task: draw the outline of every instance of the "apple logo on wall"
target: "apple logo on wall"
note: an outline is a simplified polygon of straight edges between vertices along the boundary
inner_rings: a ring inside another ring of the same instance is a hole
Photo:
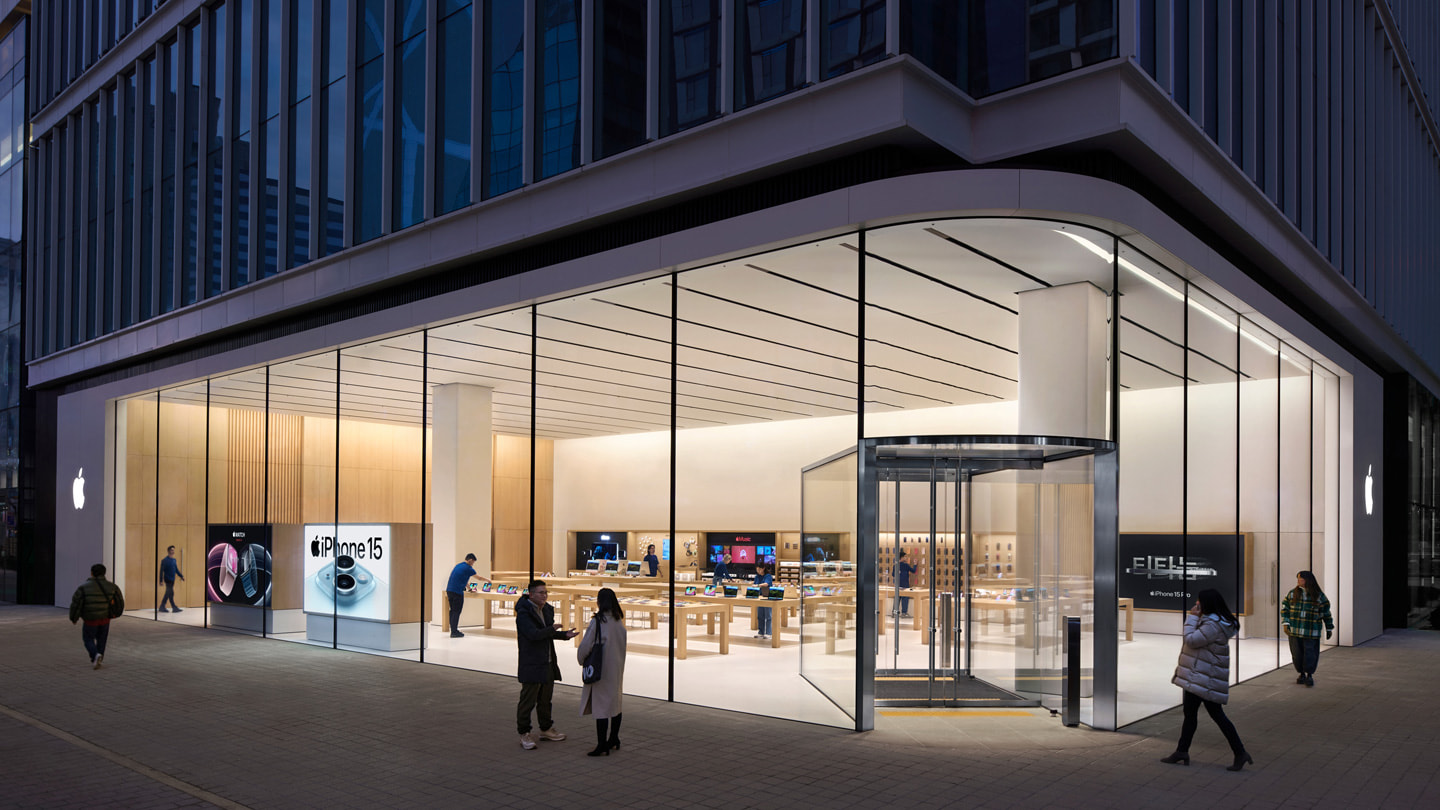
[[[85,481],[83,477],[83,467],[78,470],[77,475],[72,484],[72,494],[74,507],[77,511],[83,509],[85,501],[84,487]]]
[[[1373,514],[1373,478],[1371,474],[1374,465],[1368,465],[1365,480],[1365,512],[1367,516]]]

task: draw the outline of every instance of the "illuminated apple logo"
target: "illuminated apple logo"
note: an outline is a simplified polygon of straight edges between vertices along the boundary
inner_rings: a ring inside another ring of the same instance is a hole
[[[80,468],[77,473],[72,485],[72,495],[75,510],[82,510],[85,502],[83,468]]]
[[[1373,479],[1371,472],[1373,469],[1373,465],[1367,465],[1367,474],[1365,480],[1365,511],[1367,515],[1373,514]]]

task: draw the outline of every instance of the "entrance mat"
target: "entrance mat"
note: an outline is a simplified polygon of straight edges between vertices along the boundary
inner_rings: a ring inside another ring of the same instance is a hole
[[[875,702],[877,707],[920,706],[1011,707],[1032,707],[1041,705],[1038,700],[1029,699],[968,676],[936,678],[933,686],[927,674],[920,673],[888,673],[875,676]]]

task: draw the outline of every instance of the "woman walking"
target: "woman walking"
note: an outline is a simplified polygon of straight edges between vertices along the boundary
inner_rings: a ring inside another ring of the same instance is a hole
[[[592,649],[598,644],[603,645],[599,681],[584,684],[581,696],[581,714],[593,716],[596,724],[597,746],[588,756],[602,756],[621,746],[618,734],[622,717],[623,678],[626,653],[627,632],[623,622],[623,614],[614,591],[603,587],[597,595],[597,609],[586,630],[578,651],[578,661],[583,666]]]
[[[1238,634],[1238,621],[1229,609],[1222,595],[1214,589],[1201,590],[1186,618],[1179,661],[1172,682],[1183,689],[1183,724],[1176,751],[1160,761],[1167,763],[1189,765],[1189,748],[1198,724],[1198,710],[1202,704],[1220,729],[1232,749],[1234,760],[1227,770],[1240,771],[1246,763],[1253,764],[1253,759],[1246,751],[1233,724],[1225,714],[1223,706],[1228,700],[1229,672],[1229,640]]]
[[[1321,590],[1313,573],[1307,569],[1297,573],[1297,586],[1286,595],[1281,608],[1282,625],[1288,637],[1293,664],[1298,674],[1296,683],[1314,687],[1313,674],[1318,664],[1321,626],[1323,622],[1327,640],[1332,636],[1334,625],[1328,599]]]

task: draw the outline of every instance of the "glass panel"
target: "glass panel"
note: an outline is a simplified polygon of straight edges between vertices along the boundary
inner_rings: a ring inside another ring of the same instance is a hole
[[[1167,678],[1154,678],[1155,671],[1172,671],[1187,608],[1184,567],[1172,564],[1184,555],[1181,533],[1184,529],[1185,333],[1186,315],[1185,282],[1149,257],[1122,242],[1120,252],[1119,399],[1119,536],[1117,542],[1118,596],[1134,607],[1134,639],[1119,642],[1117,720],[1121,726],[1177,704],[1180,695]]]
[[[161,84],[161,158],[159,272],[159,308],[161,313],[170,312],[176,307],[175,294],[175,273],[176,269],[175,236],[177,217],[175,175],[177,155],[177,125],[176,112],[179,92],[181,88],[178,39],[161,46],[162,67]]]
[[[471,203],[471,161],[473,9],[470,3],[458,3],[458,9],[439,21],[437,93],[437,127],[441,143],[437,162],[436,195],[436,211],[443,214]]]
[[[317,135],[321,144],[320,188],[313,205],[317,216],[321,217],[321,230],[317,255],[328,255],[342,249],[344,240],[345,172],[348,164],[345,145],[345,123],[347,119],[346,42],[348,0],[325,0],[323,7],[322,28],[327,33],[322,40],[325,80],[317,122],[321,129]]]
[[[212,297],[223,290],[224,246],[224,196],[226,184],[223,148],[227,130],[230,94],[226,53],[229,41],[228,26],[229,7],[222,5],[213,10],[209,27],[207,78],[209,90],[209,103],[206,169],[208,178],[207,205],[209,213],[209,227],[206,236],[208,269],[203,297]]]
[[[180,209],[182,237],[180,264],[182,277],[180,306],[195,303],[200,287],[199,233],[203,199],[200,188],[200,172],[203,131],[199,122],[204,102],[201,94],[202,70],[199,25],[185,27],[183,34],[187,56],[183,81],[184,93],[184,127],[182,135],[183,165],[180,192],[184,204]]]
[[[1338,530],[1338,418],[1339,378],[1316,362],[1312,366],[1311,460],[1312,464],[1311,540],[1312,548],[1312,569],[1322,590],[1331,602],[1332,619],[1340,614],[1339,596],[1340,592]],[[1337,634],[1322,640],[1322,647],[1336,646],[1340,640]]]
[[[534,125],[537,161],[535,172],[537,181],[579,166],[580,67],[579,8],[578,0],[540,0],[536,9],[536,43],[539,50],[536,61],[535,103],[536,119]]]
[[[859,628],[855,593],[824,593],[827,584],[805,573],[804,562],[819,562],[833,550],[833,538],[855,537],[858,527],[857,495],[858,477],[858,455],[853,452],[802,473],[801,557],[803,613],[820,626],[802,627],[803,638],[800,653],[800,672],[803,677],[853,720],[857,714],[856,695],[857,661],[856,652]],[[810,584],[817,592],[806,594],[803,584]],[[831,588],[844,587],[837,582],[827,583]],[[823,574],[823,566],[817,566],[814,573]]]
[[[137,228],[139,239],[139,263],[136,269],[138,293],[138,319],[144,321],[155,315],[152,295],[156,278],[154,214],[157,89],[156,63],[153,58],[142,61],[139,78],[139,94],[140,132],[138,166],[139,173],[138,184]]]
[[[1239,456],[1241,483],[1238,494],[1240,531],[1246,535],[1250,548],[1250,563],[1246,571],[1251,584],[1251,611],[1241,619],[1244,628],[1235,669],[1241,681],[1278,667],[1277,653],[1284,637],[1279,628],[1280,599],[1289,588],[1278,570],[1278,494],[1279,343],[1273,336],[1248,320],[1241,320]]]
[[[121,459],[115,484],[115,534],[117,538],[112,570],[107,576],[120,586],[124,594],[128,614],[149,618],[156,617],[161,593],[157,586],[160,571],[156,520],[157,492],[156,488],[159,402],[157,394],[149,394],[117,402],[117,459]],[[97,480],[102,479],[97,469],[90,474]]]
[[[138,229],[135,226],[137,178],[136,118],[137,110],[137,76],[132,72],[120,78],[122,113],[118,119],[119,132],[119,190],[121,195],[120,206],[120,243],[118,285],[119,310],[116,324],[119,329],[134,322],[133,310],[137,284],[133,250]]]
[[[536,524],[535,572],[578,573],[577,582],[551,586],[551,598],[569,602],[571,619],[563,625],[584,630],[594,612],[599,586],[614,588],[628,625],[626,692],[663,699],[670,694],[668,651],[673,628],[678,667],[703,659],[710,664],[722,646],[705,625],[709,605],[669,596],[671,566],[681,589],[695,585],[699,557],[684,553],[663,561],[671,518],[671,287],[668,277],[616,287],[541,305],[537,308],[536,407]],[[541,473],[547,450],[553,455],[553,524],[544,536],[540,506],[547,500]],[[566,680],[579,681],[577,653],[567,650],[559,658]],[[649,577],[648,549],[655,544],[656,578]],[[694,525],[679,520],[677,528],[690,531]],[[549,549],[540,545],[542,536],[549,540]]]
[[[805,467],[854,446],[856,436],[859,266],[853,246],[858,235],[851,234],[680,273],[678,300],[676,479],[677,527],[702,533],[702,556],[697,567],[713,585],[722,587],[727,572],[740,601],[703,602],[731,607],[729,655],[697,655],[676,664],[675,698],[682,701],[853,728],[854,719],[799,675],[798,647],[823,632],[818,610],[791,625],[791,605],[771,607],[771,634],[752,623],[759,608],[744,609],[747,584],[772,546],[789,598],[800,585],[804,557],[821,555],[831,564],[832,596],[854,598],[854,579],[845,579],[843,562],[856,563],[855,530],[817,536],[808,549],[801,533],[800,474]],[[715,652],[697,626],[689,630],[699,652]],[[729,689],[733,683],[765,683],[765,689]]]
[[[648,28],[646,0],[599,0],[595,6],[595,33],[593,93],[595,106],[594,157],[598,159],[630,149],[644,142],[646,129],[646,76],[648,47],[646,39]]]
[[[376,168],[384,166],[383,133],[383,101],[384,67],[383,53],[373,44],[377,40],[383,42],[384,9],[382,3],[367,0],[359,27],[361,62],[358,67],[358,85],[356,89],[356,138],[358,149],[353,168],[354,197],[358,206],[354,240],[358,243],[380,236],[382,225],[382,178]],[[339,189],[331,188],[332,197]]]
[[[308,558],[307,579],[332,587],[306,615],[333,614],[337,646],[418,660],[424,640],[424,618],[433,607],[422,577],[428,558],[425,542],[423,475],[425,411],[423,333],[414,333],[342,350],[340,358],[340,408],[338,472],[338,525],[331,549]]]
[[[825,0],[822,10],[825,19],[822,41],[822,77],[829,78],[849,72],[884,58],[886,37],[885,24],[886,0]]]
[[[806,72],[805,40],[806,4],[803,0],[735,0],[735,33],[736,43],[735,108],[741,109],[795,90],[804,85]]]
[[[430,329],[426,353],[431,435],[434,452],[428,455],[428,507],[434,515],[433,552],[430,570],[434,609],[428,626],[427,661],[514,676],[517,662],[513,605],[520,595],[499,592],[497,584],[523,589],[530,579],[532,503],[535,509],[536,549],[551,547],[554,429],[538,440],[534,477],[541,496],[532,499],[531,474],[531,310],[526,308]],[[469,553],[477,557],[474,567],[481,579],[455,583],[464,592],[457,624],[464,638],[452,638],[448,590],[451,576]],[[489,533],[469,531],[468,523],[484,517],[462,516],[462,510],[491,510]],[[472,480],[491,473],[490,504],[476,503],[473,493],[488,489]],[[465,463],[488,452],[489,468]]]
[[[1279,459],[1278,505],[1280,534],[1279,541],[1278,589],[1282,595],[1293,593],[1299,571],[1314,571],[1316,556],[1311,541],[1312,442],[1311,438],[1312,382],[1311,361],[1292,347],[1282,342],[1279,349],[1278,366],[1280,394],[1278,419]],[[1292,663],[1295,650],[1292,644],[1290,648]],[[1281,654],[1282,666],[1288,657]]]
[[[522,180],[524,72],[524,8],[522,4],[493,0],[486,0],[485,37],[485,67],[483,96],[486,101],[483,119],[484,198],[492,197],[520,187]]]
[[[209,625],[258,635],[267,631],[269,543],[267,521],[266,465],[268,446],[266,415],[267,369],[260,368],[211,380],[208,419],[208,483],[206,577]]]
[[[159,393],[157,551],[160,563],[158,583],[161,590],[159,602],[160,619],[198,626],[204,621],[206,566],[206,432],[207,428],[206,405],[208,383],[201,382]]]
[[[662,0],[660,7],[660,135],[669,135],[714,118],[719,112],[719,43],[720,27],[719,0]]]
[[[269,420],[271,441],[269,487],[270,552],[272,557],[273,587],[270,633],[281,639],[329,646],[335,620],[328,608],[334,583],[312,577],[313,572],[323,567],[314,551],[324,549],[327,538],[336,538],[337,423],[336,412],[338,392],[337,353],[330,352],[272,366],[269,371]]]
[[[426,36],[422,27],[419,32],[398,45],[399,53],[395,61],[397,98],[396,110],[394,170],[395,174],[393,207],[394,228],[401,229],[420,222],[424,216],[426,127],[425,110],[425,82]],[[419,4],[421,23],[423,27],[423,4]]]
[[[230,246],[230,288],[233,289],[251,282],[250,259],[250,209],[252,204],[252,180],[250,176],[250,162],[252,143],[250,103],[253,90],[252,54],[254,33],[252,0],[233,0],[235,37],[229,77],[235,81],[231,119],[231,151],[228,178],[231,197]]]

